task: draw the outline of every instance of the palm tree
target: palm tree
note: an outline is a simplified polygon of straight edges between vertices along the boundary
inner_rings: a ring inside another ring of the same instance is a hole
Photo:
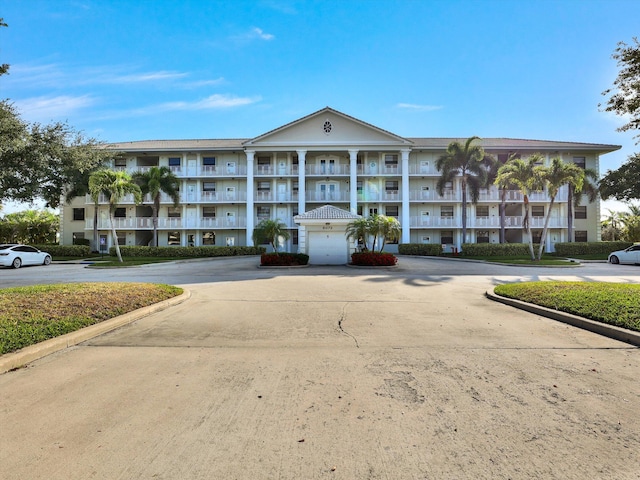
[[[158,224],[158,218],[162,193],[164,193],[172,199],[174,207],[177,207],[179,203],[179,188],[180,182],[167,166],[158,167],[153,165],[148,171],[142,172],[135,172],[132,176],[133,181],[140,187],[143,197],[149,194],[152,200],[153,243],[153,246],[158,246],[158,238],[157,234]]]
[[[502,161],[500,154],[497,158],[491,155],[486,155],[483,161],[487,172],[486,183],[485,182],[486,188],[495,183],[499,169],[510,160],[516,158],[520,158],[519,154],[512,154]],[[510,185],[497,186],[500,194],[499,216],[500,218],[500,236],[499,241],[501,244],[506,242],[506,200],[508,190],[514,188]]]
[[[594,202],[598,196],[598,185],[597,187],[598,173],[592,169],[583,169],[584,173],[582,187],[578,189],[571,183],[568,184],[567,216],[568,224],[568,242],[574,242],[573,219],[573,208],[580,206],[583,196],[587,197],[589,203]]]
[[[523,221],[523,229],[528,238],[531,260],[536,260],[533,244],[533,239],[530,226],[531,208],[529,200],[529,196],[532,192],[542,190],[544,185],[542,176],[545,168],[535,164],[543,160],[541,154],[533,154],[525,161],[519,158],[512,158],[506,164],[499,168],[495,183],[499,187],[510,186],[514,186],[522,193],[525,210],[525,215]]]
[[[380,252],[382,252],[385,246],[387,240],[391,241],[396,240],[400,237],[401,231],[401,227],[399,221],[395,218],[382,215],[379,215],[378,221],[379,227],[378,234],[382,239],[381,245]]]
[[[565,163],[560,157],[556,157],[551,160],[551,164],[543,169],[543,180],[546,186],[548,195],[550,199],[548,210],[546,214],[538,252],[538,260],[541,260],[548,230],[548,226],[556,196],[562,186],[567,185],[577,191],[581,191],[583,186],[584,181],[585,171],[574,163]]]
[[[620,221],[623,226],[622,240],[633,242],[640,240],[640,205],[628,204],[629,212],[622,212],[620,216]]]
[[[619,212],[615,212],[611,210],[608,210],[609,214],[602,222],[602,227],[604,227],[608,230],[612,237],[611,240],[615,241],[619,238],[621,233],[620,228],[621,221],[623,214]],[[605,235],[603,231],[603,240],[605,240]]]
[[[481,146],[471,144],[480,137],[474,136],[466,140],[464,145],[456,141],[450,143],[445,154],[438,158],[436,166],[441,175],[437,182],[436,187],[440,196],[443,196],[447,183],[453,182],[455,177],[460,176],[461,180],[462,200],[462,229],[463,243],[466,243],[467,205],[467,188],[469,188],[472,203],[476,204],[479,197],[480,189],[485,183],[486,171],[483,166],[483,161],[485,154]]]
[[[363,247],[366,252],[368,249],[369,223],[369,219],[363,217],[352,221],[347,225],[346,234],[347,238],[351,239],[357,243],[361,240],[363,243]]]
[[[272,247],[275,253],[279,254],[277,245],[280,239],[287,240],[290,238],[290,234],[286,227],[287,226],[278,219],[265,219],[260,221],[253,231],[252,237],[254,244],[269,243]]]
[[[89,178],[89,192],[94,202],[98,203],[100,194],[104,195],[108,198],[109,206],[109,216],[112,233],[112,237],[119,262],[123,262],[119,246],[115,224],[115,212],[118,205],[126,195],[132,194],[136,204],[142,203],[142,195],[140,187],[132,181],[131,176],[125,171],[116,171],[108,169],[101,169],[91,174]]]

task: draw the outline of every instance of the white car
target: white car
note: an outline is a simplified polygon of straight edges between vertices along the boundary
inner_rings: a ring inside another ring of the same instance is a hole
[[[51,255],[46,252],[42,252],[34,247],[20,244],[0,244],[0,266],[19,268],[24,265],[49,265],[52,259]]]
[[[634,244],[626,249],[618,251],[612,252],[608,257],[608,261],[613,264],[640,264],[640,244]]]

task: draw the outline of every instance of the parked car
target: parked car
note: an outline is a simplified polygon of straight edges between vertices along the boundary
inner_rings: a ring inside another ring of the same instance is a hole
[[[20,244],[0,244],[0,266],[19,268],[24,265],[50,265],[52,258],[48,252],[43,252],[34,247]]]
[[[612,252],[608,257],[608,261],[613,264],[640,264],[640,244],[634,244],[626,249],[618,251]]]

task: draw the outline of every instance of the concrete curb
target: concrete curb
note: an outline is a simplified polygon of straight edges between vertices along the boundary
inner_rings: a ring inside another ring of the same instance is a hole
[[[21,367],[31,362],[80,343],[128,324],[147,316],[183,302],[190,298],[192,292],[185,290],[182,294],[149,306],[141,308],[113,318],[58,337],[53,338],[37,344],[29,346],[17,351],[0,356],[0,375],[13,369]]]
[[[565,323],[617,340],[637,346],[640,346],[640,332],[636,332],[619,327],[591,320],[571,314],[559,311],[514,299],[503,297],[487,291],[485,293],[486,297],[492,300],[542,316]]]

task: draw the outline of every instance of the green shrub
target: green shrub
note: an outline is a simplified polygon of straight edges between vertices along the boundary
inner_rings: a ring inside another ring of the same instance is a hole
[[[358,252],[351,255],[352,263],[353,265],[368,266],[392,266],[397,264],[397,257],[391,253],[385,252],[370,252]]]
[[[89,239],[85,238],[77,238],[73,240],[73,245],[79,245],[90,246],[91,242]]]
[[[415,244],[411,243],[409,244],[398,244],[398,253],[404,255],[429,256],[438,256],[442,254],[442,244]]]
[[[474,244],[466,243],[462,245],[462,255],[471,257],[512,256],[526,256],[530,255],[529,244],[523,243],[506,243],[502,244],[486,243]],[[534,252],[538,252],[539,244],[534,244]]]
[[[609,241],[605,242],[583,242],[561,243],[555,243],[555,253],[559,256],[569,257],[573,255],[606,254],[619,250],[623,250],[632,245],[632,242],[616,241]]]
[[[309,256],[305,254],[298,254],[283,252],[285,253],[263,253],[261,256],[261,266],[299,266],[308,264]]]
[[[40,245],[32,245],[40,250],[48,253],[54,257],[85,257],[90,256],[90,247],[86,245],[62,245],[52,244],[50,245],[44,244]]]
[[[266,251],[265,247],[259,246],[235,246],[231,247],[213,246],[183,247],[178,247],[174,246],[168,247],[132,246],[120,246],[121,255],[124,257],[166,257],[189,258],[217,257],[228,256],[260,255]],[[116,252],[115,247],[111,246],[109,250],[110,256],[116,256]]]

